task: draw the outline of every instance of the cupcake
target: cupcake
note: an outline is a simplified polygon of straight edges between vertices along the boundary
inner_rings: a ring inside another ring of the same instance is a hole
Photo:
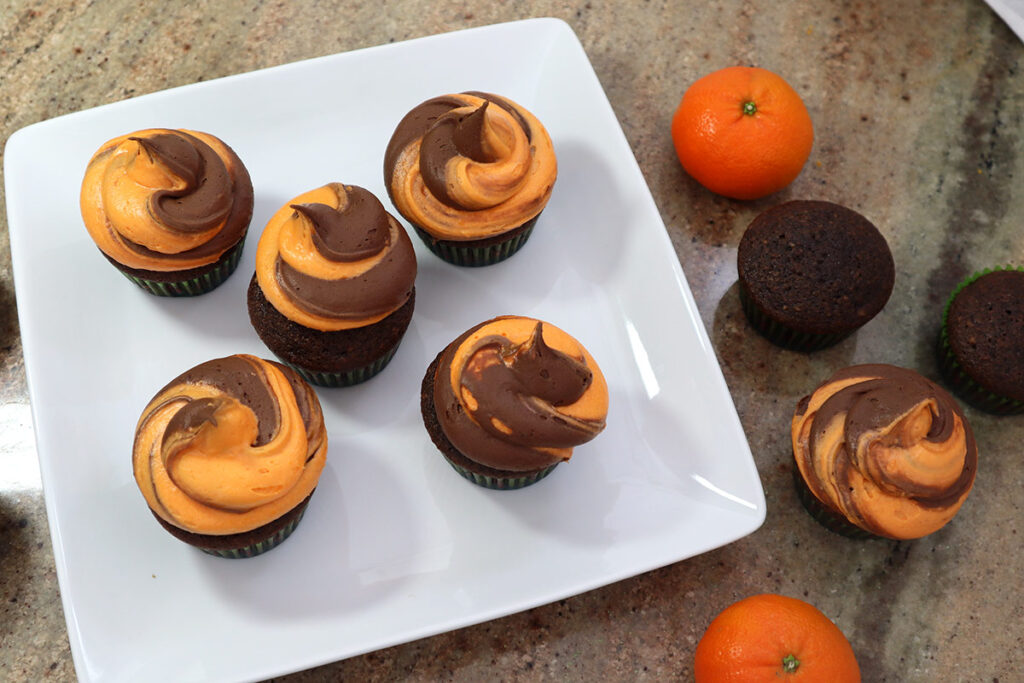
[[[755,218],[741,238],[738,250],[739,295],[744,312],[754,329],[777,345],[796,350],[811,351],[834,345],[867,323],[884,307],[893,289],[895,272],[893,258],[885,239],[873,224],[853,210],[826,201],[791,201],[768,209]]]
[[[983,270],[957,286],[947,303],[938,344],[939,363],[945,381],[965,402],[993,414],[1012,414],[1024,412],[1024,269],[1007,267]]]
[[[150,293],[162,296],[191,296],[211,291],[225,280],[237,267],[253,208],[253,189],[247,170],[232,149],[211,134],[187,130],[147,129],[112,139],[103,145],[89,161],[82,185],[80,203],[84,224],[103,255],[126,277]]]
[[[256,269],[248,290],[248,307],[251,323],[266,346],[282,360],[296,369],[307,381],[324,387],[349,386],[366,380],[381,371],[392,358],[410,322],[414,306],[417,265],[414,250],[406,231],[371,192],[357,186],[332,183],[295,197],[276,212],[267,225],[257,246]]]
[[[502,261],[520,249],[527,240],[541,211],[548,202],[557,174],[557,164],[551,140],[542,124],[526,109],[506,98],[479,91],[433,97],[414,108],[400,121],[387,147],[384,162],[384,181],[392,202],[432,251],[446,261],[460,266],[484,266]]]
[[[210,554],[231,558],[251,557],[271,549],[288,537],[301,519],[323,469],[328,443],[320,405],[312,388],[286,366],[247,355],[236,355],[205,362],[181,374],[160,390],[144,409],[137,426],[132,456],[135,479],[153,515],[173,536]]]
[[[579,342],[552,324],[521,316],[502,316],[475,326],[450,343],[428,367],[421,387],[421,411],[426,428],[435,445],[458,473],[477,484],[492,489],[513,489],[532,484],[549,474],[556,465],[570,458],[574,447],[589,441],[604,429],[608,405],[607,383],[595,361]]]
[[[799,495],[810,513],[828,529],[853,538],[881,537],[899,540],[920,538],[941,529],[958,512],[972,488],[976,473],[977,450],[972,431],[956,402],[944,389],[913,371],[889,365],[875,364],[853,366],[840,370],[799,403],[790,427],[796,467],[794,474]]]

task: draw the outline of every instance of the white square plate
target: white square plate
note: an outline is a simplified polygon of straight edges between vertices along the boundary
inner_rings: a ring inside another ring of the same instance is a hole
[[[15,280],[40,464],[59,580],[77,674],[85,681],[256,679],[300,669],[495,618],[585,591],[710,550],[755,531],[765,518],[764,496],[747,442],[695,304],[646,184],[580,42],[563,21],[538,19],[481,28],[320,58],[143,96],[35,124],[12,135],[6,147],[6,188]],[[175,540],[154,522],[131,477],[130,453],[135,421],[146,402],[168,379],[203,360],[241,352],[270,356],[249,326],[244,300],[259,231],[277,207],[301,192],[332,180],[362,185],[387,202],[382,176],[382,153],[398,120],[413,106],[434,95],[473,89],[500,93],[531,109],[550,131],[560,163],[554,194],[529,243],[509,261],[482,269],[453,267],[432,256],[414,237],[420,264],[415,317],[396,357],[382,374],[358,388],[320,390],[330,439],[328,464],[301,527],[280,548],[257,558],[234,561],[207,556]],[[495,492],[471,485],[450,468],[428,440],[418,412],[419,381],[434,354],[471,324],[508,312],[549,320],[577,337],[596,357],[609,381],[612,406],[606,431],[543,481],[519,492]],[[211,294],[191,299],[154,298],[132,285],[103,259],[81,224],[77,197],[86,162],[104,140],[148,127],[181,127],[211,132],[232,145],[252,173],[257,201],[248,245],[237,273]],[[501,45],[527,45],[511,59]]]

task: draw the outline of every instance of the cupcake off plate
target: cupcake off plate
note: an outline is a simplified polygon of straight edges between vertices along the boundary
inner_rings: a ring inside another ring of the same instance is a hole
[[[6,144],[5,175],[14,274],[42,481],[76,674],[83,680],[251,680],[294,671],[491,619],[563,598],[708,551],[749,534],[765,520],[764,494],[733,403],[662,221],[609,104],[575,34],[559,20],[537,18],[345,53],[156,93],[35,124],[14,134]],[[295,193],[332,181],[361,184],[388,204],[381,169],[383,151],[397,121],[410,107],[434,95],[476,89],[503,94],[530,108],[552,133],[560,171],[552,198],[527,245],[509,261],[479,270],[448,266],[418,243],[417,308],[410,328],[388,369],[362,386],[319,390],[330,440],[328,463],[300,528],[282,546],[256,558],[234,561],[211,557],[177,542],[154,523],[131,477],[130,454],[135,422],[148,399],[175,374],[204,360],[240,352],[270,357],[249,325],[244,301],[258,236],[273,210]],[[452,471],[427,437],[418,413],[420,379],[431,359],[453,337],[479,321],[510,313],[546,319],[571,333],[591,351],[608,378],[611,404],[607,429],[544,480],[518,492],[491,491],[468,483]],[[251,172],[257,198],[252,226],[238,271],[219,289],[195,299],[165,300],[141,292],[107,264],[80,223],[78,195],[82,172],[96,146],[117,134],[150,126],[180,127],[212,132],[233,147]],[[512,62],[494,45],[527,43],[537,47]],[[319,92],[316,108],[302,106],[311,87]]]

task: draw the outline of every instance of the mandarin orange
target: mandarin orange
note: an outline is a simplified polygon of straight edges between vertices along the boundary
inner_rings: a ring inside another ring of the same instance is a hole
[[[797,177],[810,154],[814,137],[812,121],[801,97],[783,78],[766,69],[736,66],[718,70],[697,80],[685,92],[671,123],[671,134],[678,157],[685,170],[702,185],[713,192],[736,199],[756,199],[781,190]]]
[[[762,594],[749,597],[726,608],[711,623],[696,647],[694,673],[696,683],[754,683],[788,681],[792,683],[859,683],[861,679],[859,667],[850,644],[838,627],[813,605],[801,600],[775,594]]]

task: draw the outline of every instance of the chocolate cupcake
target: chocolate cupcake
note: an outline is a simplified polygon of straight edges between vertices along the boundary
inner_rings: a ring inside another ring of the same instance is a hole
[[[366,380],[380,372],[393,357],[410,322],[414,308],[417,265],[414,250],[405,230],[372,193],[358,186],[330,183],[288,201],[269,221],[257,246],[256,269],[248,290],[248,308],[252,326],[270,350],[310,382],[324,387],[349,386]]]
[[[978,452],[971,428],[954,399],[939,386],[915,372],[890,365],[872,364],[843,368],[798,403],[790,428],[796,468],[794,476],[801,500],[814,518],[832,531],[854,538],[881,537],[900,540],[923,537],[945,526],[961,508],[975,481]]]
[[[153,515],[173,536],[210,554],[231,558],[251,557],[273,548],[290,535],[301,519],[323,470],[327,449],[327,438],[320,405],[312,388],[286,366],[247,355],[237,355],[208,361],[186,371],[162,388],[144,409],[136,428],[132,458],[135,479]]]
[[[836,344],[872,319],[886,304],[893,290],[895,272],[893,258],[885,239],[873,224],[853,210],[826,201],[791,201],[766,210],[754,219],[741,239],[738,251],[739,295],[745,315],[756,330],[777,345],[795,350],[812,351]]]
[[[960,284],[954,291],[946,305],[938,343],[939,364],[945,380],[958,396],[968,403],[987,412],[1004,415],[1024,412],[1024,269],[1007,267],[985,270],[975,274]]]
[[[86,228],[104,256],[130,280],[152,294],[163,296],[191,296],[208,292],[223,282],[237,267],[253,208],[253,189],[247,170],[232,149],[213,135],[189,130],[147,129],[112,139],[103,145],[89,161],[81,189],[81,211]]]
[[[557,174],[557,164],[550,137],[540,122],[526,109],[506,98],[480,91],[438,96],[417,106],[400,121],[385,151],[384,180],[393,205],[412,225],[427,246],[445,261],[462,266],[484,266],[504,260],[520,249],[530,236],[536,221],[549,199]]]
[[[450,343],[427,368],[421,387],[421,411],[426,428],[435,445],[459,474],[481,486],[496,489],[520,488],[539,481],[572,455],[574,447],[590,441],[604,429],[608,405],[607,383],[593,358],[577,341],[552,324],[519,316],[502,316],[475,326]]]

